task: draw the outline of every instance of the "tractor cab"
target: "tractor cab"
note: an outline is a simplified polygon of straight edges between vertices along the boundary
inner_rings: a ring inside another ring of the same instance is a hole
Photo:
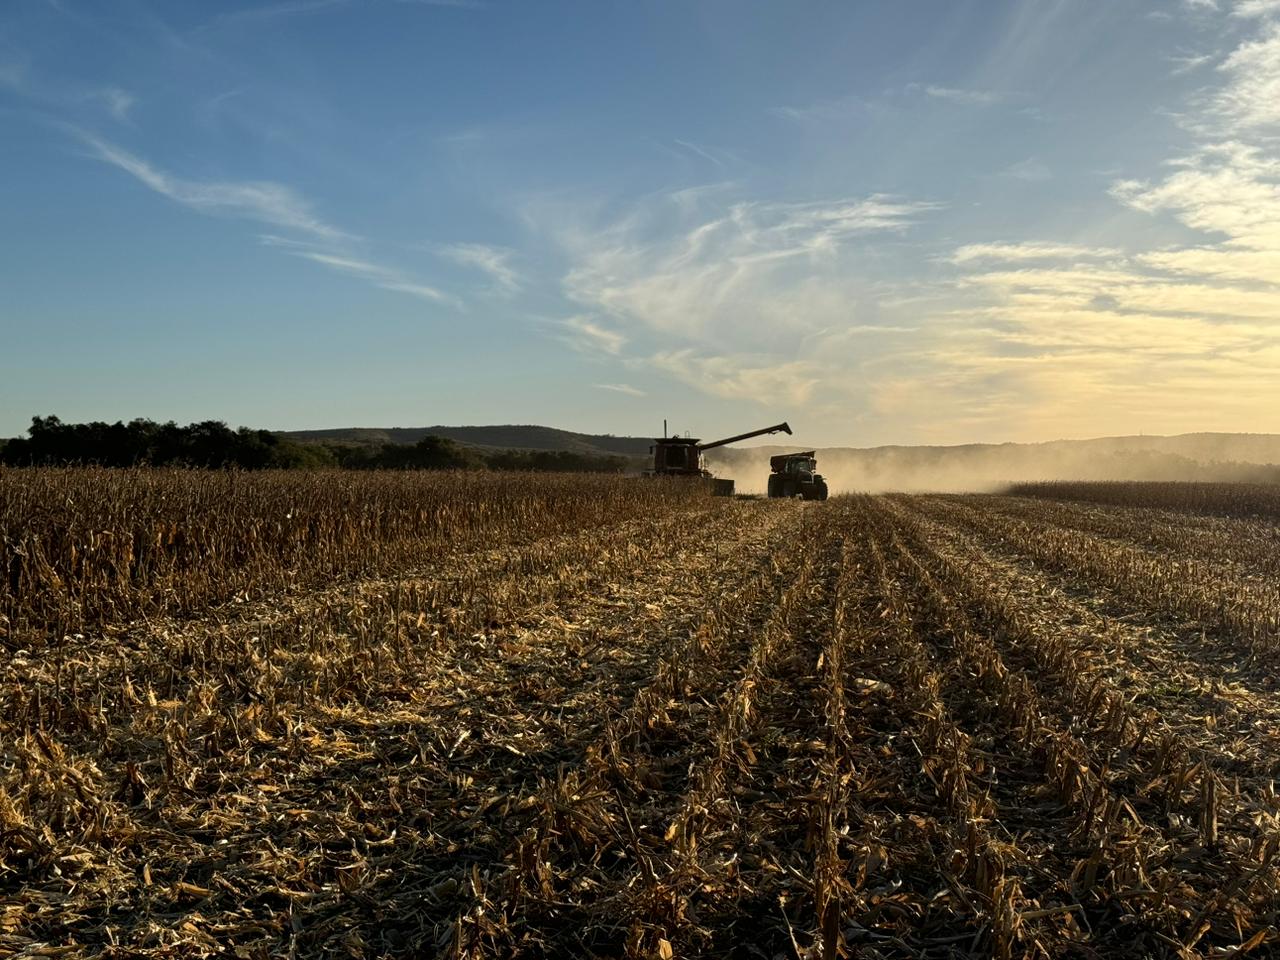
[[[817,471],[816,457],[812,454],[799,454],[782,457],[782,469],[776,472],[786,473],[804,481],[812,480],[813,476]]]
[[[669,437],[655,440],[649,451],[653,456],[653,474],[658,475],[670,475],[701,476],[706,475],[699,439],[684,437]]]
[[[823,477],[817,473],[816,450],[777,455],[770,458],[771,473],[768,479],[768,497],[773,498],[791,498],[800,497],[806,500],[827,500],[828,488]]]

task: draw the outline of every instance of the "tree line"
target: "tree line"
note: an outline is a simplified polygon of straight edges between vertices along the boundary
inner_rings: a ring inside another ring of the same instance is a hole
[[[621,472],[637,466],[627,458],[560,451],[479,450],[439,436],[426,436],[415,444],[299,443],[269,431],[241,427],[233,429],[220,421],[204,421],[183,426],[144,419],[114,422],[63,423],[57,416],[35,417],[25,436],[0,441],[0,463],[12,466],[90,464],[110,467],[149,466],[180,466],[204,468],[274,469],[337,468],[374,470],[381,469],[460,469],[529,470],[563,472]]]

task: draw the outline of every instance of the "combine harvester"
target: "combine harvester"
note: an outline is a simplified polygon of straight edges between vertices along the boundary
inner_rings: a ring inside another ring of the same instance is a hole
[[[771,474],[768,479],[767,493],[769,498],[793,498],[798,496],[806,500],[826,500],[828,496],[828,487],[823,477],[816,472],[815,450],[805,452],[777,455],[770,458]]]
[[[793,432],[787,422],[708,443],[689,437],[670,437],[656,438],[650,450],[654,457],[653,469],[646,471],[645,476],[672,476],[696,478],[710,485],[714,496],[732,496],[734,492],[734,481],[730,479],[717,479],[705,466],[703,455],[705,451],[761,435],[783,432],[789,435]]]

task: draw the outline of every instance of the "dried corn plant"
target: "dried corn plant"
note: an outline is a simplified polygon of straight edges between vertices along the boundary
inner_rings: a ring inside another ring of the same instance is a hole
[[[1273,484],[1151,481],[1115,481],[1111,482],[1046,482],[1015,485],[1007,491],[1010,495],[1137,507],[1146,507],[1232,517],[1257,517],[1273,521],[1280,520],[1280,490]]]

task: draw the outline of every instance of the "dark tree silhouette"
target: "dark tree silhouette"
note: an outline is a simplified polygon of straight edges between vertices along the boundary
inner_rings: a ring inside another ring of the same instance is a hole
[[[413,444],[382,443],[377,445],[297,443],[267,431],[242,427],[233,430],[223,422],[211,420],[179,426],[172,421],[160,423],[143,418],[125,422],[63,423],[57,416],[35,416],[26,436],[0,442],[0,463],[17,466],[32,465],[87,464],[115,467],[141,465],[252,469],[338,466],[355,469],[480,469],[567,472],[622,472],[632,465],[625,457],[590,455],[565,451],[481,450],[432,434]]]

